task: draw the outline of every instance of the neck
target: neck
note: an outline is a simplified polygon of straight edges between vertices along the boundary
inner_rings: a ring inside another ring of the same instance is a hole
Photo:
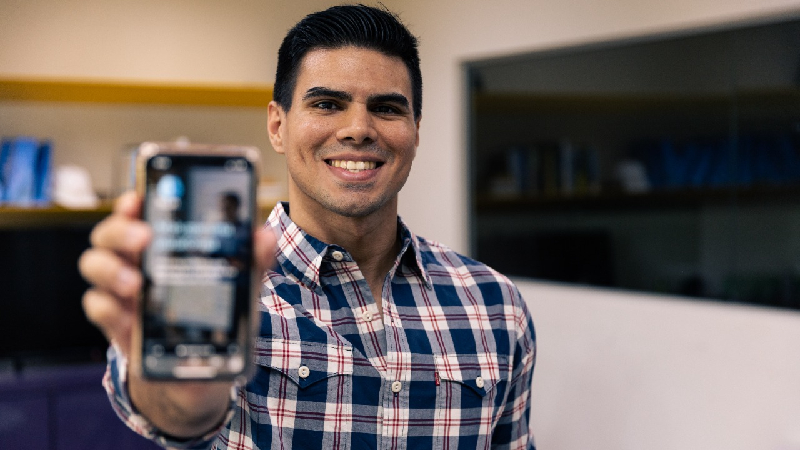
[[[371,287],[382,285],[385,276],[393,265],[399,249],[400,243],[397,236],[397,201],[396,197],[377,211],[365,217],[347,217],[330,211],[315,202],[305,201],[297,196],[290,196],[290,216],[293,222],[310,235],[327,243],[339,245],[347,251],[355,260]],[[380,298],[381,292],[373,292],[374,296]]]

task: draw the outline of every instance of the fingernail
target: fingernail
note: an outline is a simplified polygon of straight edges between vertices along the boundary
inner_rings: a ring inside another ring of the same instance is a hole
[[[141,246],[149,239],[150,235],[150,231],[149,227],[143,224],[132,223],[127,231],[127,235],[128,243],[137,247]]]

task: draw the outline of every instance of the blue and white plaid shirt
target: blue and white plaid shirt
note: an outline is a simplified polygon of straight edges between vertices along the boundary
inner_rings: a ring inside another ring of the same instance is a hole
[[[265,275],[260,306],[262,314],[261,331],[256,343],[256,374],[244,388],[235,390],[228,422],[211,434],[191,443],[170,442],[133,410],[125,392],[125,361],[112,350],[105,384],[117,412],[132,429],[162,444],[182,448],[255,449],[489,449],[534,449],[529,427],[531,381],[536,351],[532,319],[516,287],[504,276],[439,244],[417,237],[399,220],[401,250],[382,288],[382,316],[359,267],[342,247],[326,244],[303,232],[289,218],[285,204],[278,204],[267,221],[279,237],[278,267]]]

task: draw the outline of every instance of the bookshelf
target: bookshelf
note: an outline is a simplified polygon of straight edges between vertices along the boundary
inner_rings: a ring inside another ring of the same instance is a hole
[[[0,102],[29,103],[45,102],[86,104],[87,108],[93,105],[151,105],[220,108],[266,108],[272,98],[272,86],[265,85],[202,84],[121,80],[48,78],[0,77]],[[97,222],[111,212],[111,201],[105,201],[97,209],[73,210],[56,206],[28,208],[0,206],[0,228],[48,227]],[[273,205],[263,205],[263,209],[267,211]]]
[[[737,133],[767,135],[794,129],[800,119],[800,88],[740,91],[730,94],[704,95],[537,95],[526,93],[476,94],[473,100],[473,110],[478,128],[494,129],[500,124],[526,122],[530,125],[502,133],[507,142],[496,145],[487,143],[496,140],[494,133],[483,131],[477,137],[479,166],[508,175],[507,165],[511,164],[503,153],[524,142],[531,151],[538,143],[547,142],[556,147],[564,140],[562,136],[568,135],[573,142],[593,143],[595,147],[604,149],[599,156],[606,173],[597,173],[597,192],[544,192],[544,188],[511,188],[494,194],[487,185],[489,174],[478,171],[476,183],[480,192],[475,197],[474,206],[478,212],[497,210],[532,210],[576,208],[609,209],[669,207],[695,207],[706,204],[722,204],[735,196],[738,201],[749,202],[792,201],[800,198],[800,170],[785,175],[779,180],[763,179],[717,186],[697,180],[694,185],[676,183],[662,189],[655,187],[647,193],[624,192],[610,170],[618,160],[626,157],[631,142],[642,141],[657,136],[684,143],[701,134],[702,139],[727,137],[735,120]],[[548,133],[530,133],[531,125],[540,121],[547,124]],[[792,161],[776,161],[795,165],[800,169],[800,157]],[[549,170],[562,172],[563,161]],[[531,180],[516,180],[516,184],[527,185]],[[548,177],[538,173],[539,182]],[[561,174],[548,174],[552,179]]]

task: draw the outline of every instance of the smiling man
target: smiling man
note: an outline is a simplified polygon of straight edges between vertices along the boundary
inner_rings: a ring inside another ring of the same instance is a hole
[[[269,110],[269,130],[273,148],[285,155],[289,174],[290,217],[301,229],[324,242],[336,243],[349,251],[367,280],[373,297],[380,311],[382,286],[399,250],[397,235],[397,195],[408,177],[419,140],[419,117],[413,112],[410,100],[413,96],[409,73],[400,57],[386,55],[377,50],[349,45],[333,49],[316,49],[309,51],[300,63],[291,102],[271,103]]]
[[[529,431],[530,385],[536,353],[532,321],[518,290],[507,278],[479,263],[412,233],[397,215],[397,197],[409,174],[419,144],[422,86],[416,40],[390,11],[363,6],[340,6],[307,16],[288,33],[279,51],[274,100],[269,107],[268,129],[273,148],[286,157],[290,202],[277,205],[256,240],[260,263],[265,267],[273,254],[276,267],[266,272],[260,301],[261,325],[255,348],[256,374],[245,387],[221,383],[160,383],[143,380],[127,370],[130,336],[142,281],[135,265],[151,234],[139,218],[140,200],[131,194],[120,199],[114,214],[96,227],[93,246],[81,259],[81,271],[94,286],[83,299],[87,315],[113,343],[105,385],[118,413],[134,430],[166,446],[181,448],[341,448],[345,449],[468,448],[533,449]]]

